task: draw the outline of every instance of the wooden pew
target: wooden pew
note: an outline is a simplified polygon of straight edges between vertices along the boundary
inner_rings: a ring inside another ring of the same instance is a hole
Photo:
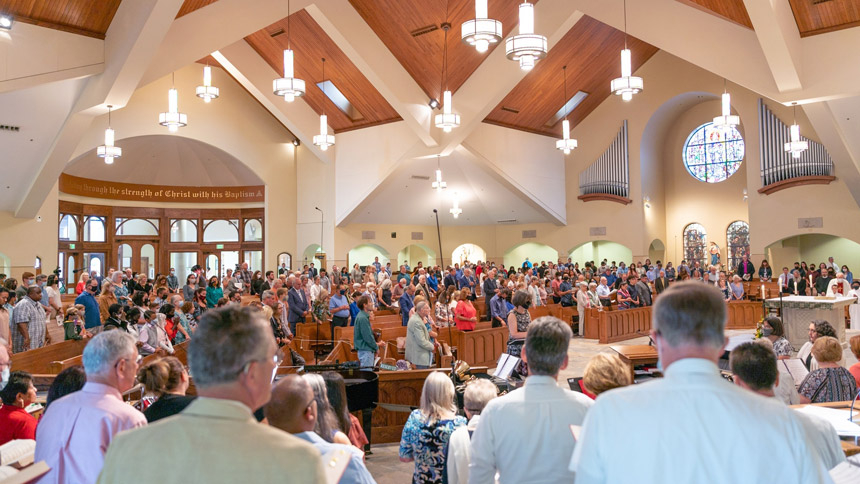
[[[403,326],[396,326],[394,327],[373,328],[374,330],[379,329],[382,333],[382,340],[384,341],[396,339],[398,337],[405,337],[406,335],[407,327]],[[352,344],[354,340],[354,327],[350,326],[345,327],[335,327],[335,341],[346,341]]]
[[[455,345],[458,349],[458,358],[467,362],[471,367],[480,366],[494,366],[498,360],[499,356],[506,350],[507,343],[509,336],[509,331],[507,327],[477,329],[473,331],[465,332],[457,331]]]
[[[57,374],[51,371],[51,362],[64,360],[81,355],[86,344],[86,340],[69,340],[53,344],[40,348],[11,355],[11,363],[14,370],[26,371],[33,374]]]
[[[313,322],[307,322],[305,323],[297,323],[295,338],[305,340],[317,340],[328,341],[331,337],[331,325],[329,321],[318,325]]]
[[[529,307],[528,311],[532,320],[545,316],[550,316],[550,308],[546,306],[540,306],[538,307]]]
[[[379,371],[379,402],[385,404],[393,404],[417,408],[420,404],[420,398],[425,378],[433,371],[441,371],[449,375],[450,368],[398,371]],[[409,416],[410,411],[395,411],[379,406],[373,411],[372,424],[372,432],[374,444],[380,443],[395,443],[400,441],[404,425]],[[473,374],[486,373],[487,368],[472,366],[471,370]]]
[[[727,303],[728,321],[727,319],[726,329],[755,329],[758,322],[763,318],[763,310],[760,302],[748,301],[731,301]]]
[[[615,311],[600,311],[598,324],[599,330],[599,343],[606,344],[626,340],[648,335],[651,328],[651,307],[644,307],[631,309]]]
[[[599,339],[599,320],[601,311],[596,308],[590,308],[586,310],[584,332],[584,338],[589,339]]]
[[[337,341],[332,351],[319,364],[328,364],[343,363],[349,361],[358,361],[357,352],[353,351],[352,345],[344,341]]]

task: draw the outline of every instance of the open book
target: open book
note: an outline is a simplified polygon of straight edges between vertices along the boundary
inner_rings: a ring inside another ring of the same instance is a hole
[[[49,466],[43,461],[39,462],[20,470],[10,466],[0,466],[0,484],[24,484],[36,481],[50,470]]]
[[[6,466],[15,465],[18,467],[23,467],[31,464],[34,460],[36,441],[28,439],[19,439],[8,442],[0,447],[0,465]]]
[[[512,373],[520,361],[521,359],[502,352],[499,359],[493,376],[503,379],[509,379]]]
[[[801,360],[796,358],[793,358],[785,360],[778,360],[778,368],[780,372],[789,374],[794,382],[796,388],[798,388],[809,373],[809,372]]]

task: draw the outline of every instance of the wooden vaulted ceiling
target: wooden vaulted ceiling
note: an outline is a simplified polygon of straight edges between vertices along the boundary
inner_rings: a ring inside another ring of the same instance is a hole
[[[700,9],[745,27],[754,29],[745,6],[743,0],[676,0],[682,3]]]
[[[326,34],[304,9],[290,15],[290,43],[294,53],[294,64],[295,76],[306,81],[306,94],[302,97],[318,114],[327,114],[329,125],[337,132],[381,124],[401,119],[397,113],[372,84]],[[254,50],[278,73],[283,74],[283,51],[288,45],[288,22],[285,18],[245,38]],[[352,118],[338,108],[315,83],[330,80],[361,115],[360,119]],[[326,58],[324,79],[321,58]]]
[[[492,45],[487,53],[480,54],[472,47],[462,42],[460,38],[461,24],[475,17],[475,0],[349,0],[352,5],[421,88],[430,98],[441,99],[442,65],[445,33],[440,27],[446,18],[446,4],[448,11],[447,19],[452,26],[448,33],[448,63],[447,88],[455,93],[479,66],[491,51],[505,41]],[[488,17],[502,21],[504,37],[508,36],[518,23],[518,6],[522,0],[494,0],[489,3]],[[436,29],[414,37],[413,32],[431,29]]]
[[[857,26],[860,26],[860,3],[856,0],[789,0],[801,37],[809,36]]]
[[[12,15],[15,21],[22,22],[96,38],[104,39],[107,30],[122,0],[0,0],[0,13]]]
[[[568,117],[574,126],[583,120],[610,95],[610,80],[620,76],[620,51],[624,46],[624,33],[585,15],[549,52],[546,58],[538,62],[533,70],[524,78],[517,85],[484,120],[489,123],[557,137],[561,132],[561,118],[551,126],[546,125],[578,90],[589,94],[571,113]],[[632,67],[634,71],[647,61],[659,49],[628,35],[627,44],[632,56]],[[567,65],[567,99],[563,99],[563,79],[562,68]]]

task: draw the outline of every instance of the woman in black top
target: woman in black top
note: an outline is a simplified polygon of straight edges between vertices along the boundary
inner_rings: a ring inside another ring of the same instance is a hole
[[[156,396],[156,400],[146,408],[143,413],[149,423],[177,414],[190,404],[195,397],[185,396],[189,383],[189,376],[187,370],[176,357],[165,357],[150,362],[142,366],[138,371],[138,379],[144,386],[147,393]]]
[[[261,295],[263,291],[262,287],[265,281],[265,280],[262,276],[262,272],[258,270],[253,275],[251,281],[251,286],[250,290],[252,295]]]

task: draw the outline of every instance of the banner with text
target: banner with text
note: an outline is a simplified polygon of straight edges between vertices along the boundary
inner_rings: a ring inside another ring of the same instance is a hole
[[[67,194],[104,199],[153,202],[206,203],[243,203],[264,202],[265,186],[203,187],[149,185],[120,183],[89,179],[65,174],[61,174],[59,181],[59,191]]]

